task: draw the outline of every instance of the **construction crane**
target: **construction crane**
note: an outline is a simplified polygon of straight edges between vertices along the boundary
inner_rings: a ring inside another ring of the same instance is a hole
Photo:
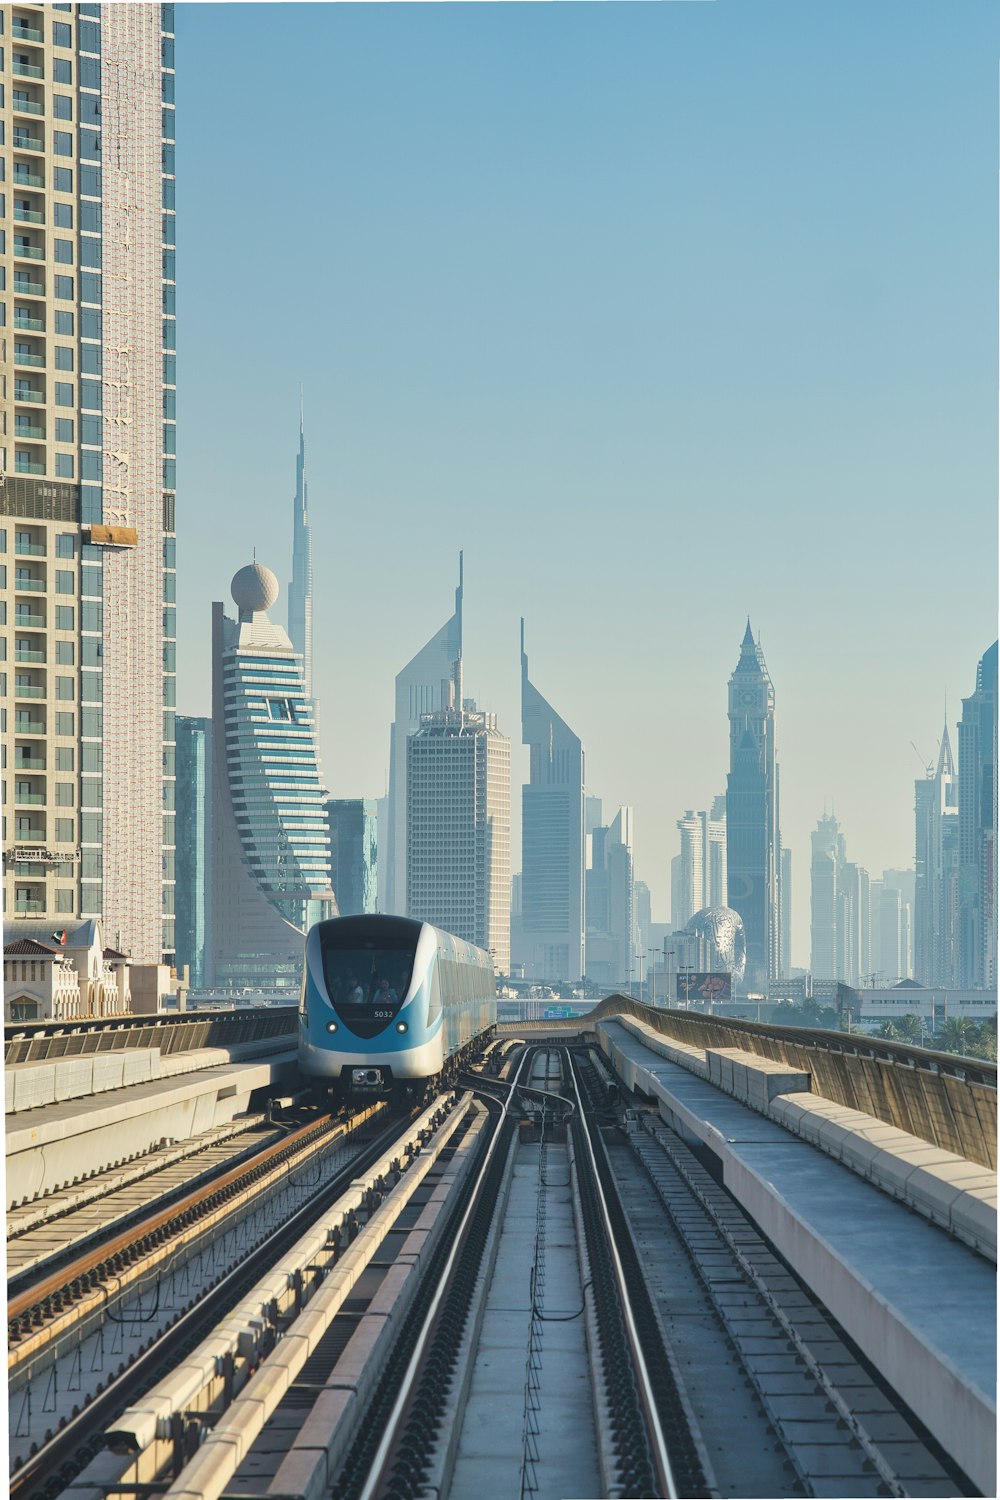
[[[929,762],[921,755],[914,742],[911,739],[910,744],[925,770],[925,775],[929,778],[933,778],[934,768],[933,760]]]

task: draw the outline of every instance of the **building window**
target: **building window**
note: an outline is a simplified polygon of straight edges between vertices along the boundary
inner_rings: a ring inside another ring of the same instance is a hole
[[[58,665],[75,665],[75,643],[71,641],[56,641],[56,661]]]
[[[52,45],[66,48],[72,47],[72,33],[70,25],[62,22],[54,22],[52,29]]]
[[[74,294],[73,278],[62,275],[56,275],[54,279],[55,292],[55,296],[63,300],[73,300]]]
[[[72,348],[68,346],[56,345],[56,369],[64,371],[73,371],[74,367],[74,352]]]
[[[55,155],[71,157],[73,154],[73,139],[71,133],[62,131],[55,131],[53,138],[53,150]]]
[[[73,265],[73,245],[71,241],[63,239],[56,238],[54,242],[54,258],[57,263],[69,265]]]
[[[75,697],[75,678],[68,676],[59,676],[57,679],[57,699],[64,701],[73,701]]]
[[[75,465],[73,454],[56,453],[56,476],[62,478],[73,478]]]
[[[72,807],[75,802],[75,788],[73,782],[56,782],[56,805],[62,807]],[[72,714],[67,716],[72,721]]]
[[[55,312],[55,332],[60,335],[73,337],[75,333],[74,320],[74,315],[71,311],[60,310]]]
[[[74,534],[61,533],[56,536],[56,556],[62,558],[74,558],[76,550],[76,539]],[[57,419],[57,438],[61,441],[72,441],[72,422],[67,419]],[[64,437],[59,431],[59,422],[64,422],[70,428],[69,437]]]
[[[75,731],[75,715],[70,712],[57,712],[56,717],[56,731],[59,736],[73,736]]]
[[[72,62],[68,59],[56,58],[53,62],[53,78],[54,82],[68,85],[72,85]]]
[[[55,418],[55,435],[58,442],[73,443],[75,439],[75,429],[73,419],[65,418]],[[66,555],[73,556],[72,546],[68,554],[59,553],[60,556]],[[73,537],[69,535],[66,539],[72,544]]]
[[[58,771],[71,772],[75,770],[75,751],[73,747],[57,747],[56,752],[56,768]]]
[[[56,191],[69,194],[73,193],[73,170],[65,167],[55,167],[53,175],[53,186]]]
[[[55,893],[56,899],[56,911],[60,913],[72,913],[74,910],[74,893],[72,889],[57,888]],[[70,842],[72,839],[72,835],[70,835]]]
[[[57,842],[66,843],[73,842],[75,838],[75,824],[73,819],[63,818],[56,818],[55,823],[56,832],[55,836]]]
[[[75,611],[73,606],[57,605],[55,609],[55,623],[57,629],[71,631],[75,629]]]
[[[72,111],[72,100],[70,96],[58,94],[54,94],[52,100],[54,118],[62,120],[72,120],[73,116]]]
[[[57,405],[65,407],[72,407],[74,404],[74,389],[72,383],[59,382],[55,382],[55,397]]]

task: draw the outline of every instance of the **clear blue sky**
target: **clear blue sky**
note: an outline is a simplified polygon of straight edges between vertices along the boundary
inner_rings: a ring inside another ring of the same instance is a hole
[[[655,919],[666,920],[675,818],[725,788],[727,685],[749,610],[776,687],[785,840],[794,857],[793,961],[808,963],[808,836],[826,799],[836,805],[852,856],[873,870],[912,863],[913,776],[936,747],[947,697],[952,724],[996,629],[997,115],[1000,12],[966,0],[715,0],[715,4],[178,4],[179,709],[208,710],[210,605],[252,550],[288,581],[299,381],[304,382],[316,575],[316,669],[325,775],[335,796],[378,795],[384,789],[394,674],[450,612],[460,545],[466,550],[466,684],[514,739],[515,869],[519,844],[518,615],[525,614],[533,679],[586,743],[589,791],[636,808],[637,874],[652,886]]]

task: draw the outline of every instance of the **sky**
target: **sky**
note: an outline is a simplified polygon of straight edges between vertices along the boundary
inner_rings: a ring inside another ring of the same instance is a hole
[[[611,4],[181,4],[177,5],[179,711],[210,711],[210,606],[253,552],[277,572],[287,604],[299,390],[304,385],[315,581],[315,663],[323,768],[332,796],[378,796],[385,790],[394,676],[451,612],[459,548],[465,549],[465,685],[513,739],[513,869],[520,851],[519,617],[524,614],[532,680],[585,742],[588,792],[635,809],[636,875],[651,886],[654,920],[667,921],[676,818],[724,790],[728,756],[727,687],[749,613],[775,686],[782,836],[793,855],[792,963],[809,964],[809,835],[825,805],[837,811],[851,857],[875,873],[913,863],[913,781],[957,718],[996,626],[998,11],[976,0],[729,0]]]

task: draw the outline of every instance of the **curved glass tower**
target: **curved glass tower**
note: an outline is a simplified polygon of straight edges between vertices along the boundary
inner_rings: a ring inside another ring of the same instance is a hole
[[[214,605],[213,662],[214,817],[213,822],[213,985],[222,987],[280,989],[297,987],[304,930],[334,912],[329,836],[311,703],[305,689],[301,659],[284,631],[267,616],[280,591],[274,573],[256,563],[239,570],[231,584],[238,620],[226,618],[221,604]]]

